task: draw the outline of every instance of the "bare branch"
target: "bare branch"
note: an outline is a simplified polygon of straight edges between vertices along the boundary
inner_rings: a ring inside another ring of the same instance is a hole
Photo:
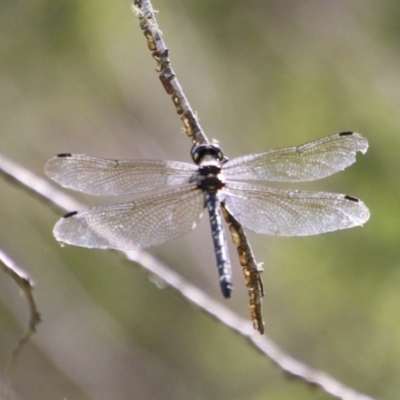
[[[191,108],[188,100],[185,95],[171,66],[171,62],[169,56],[169,51],[162,38],[162,34],[157,23],[151,1],[147,0],[134,0],[132,8],[134,12],[139,19],[141,28],[147,41],[148,47],[157,63],[156,71],[159,72],[159,77],[167,94],[171,96],[177,111],[184,125],[186,134],[191,138],[194,144],[200,144],[209,143],[199,124],[198,120]],[[249,306],[254,328],[262,334],[264,331],[264,322],[262,318],[262,297],[264,296],[260,272],[262,272],[256,262],[251,247],[244,231],[238,221],[232,217],[224,207],[223,212],[226,220],[230,227],[231,235],[238,252],[240,262],[242,266],[249,297]]]
[[[5,273],[11,277],[18,286],[24,295],[27,301],[30,315],[28,328],[26,330],[19,340],[17,344],[8,359],[6,363],[3,380],[1,383],[1,389],[0,391],[2,399],[7,399],[8,397],[13,367],[16,359],[23,347],[36,331],[36,327],[41,321],[39,313],[36,306],[33,294],[33,286],[26,272],[13,261],[5,252],[0,249],[0,269]]]
[[[147,41],[148,47],[157,63],[156,71],[159,73],[159,78],[166,92],[171,97],[177,112],[181,119],[187,134],[195,145],[208,143],[208,140],[200,125],[197,117],[193,111],[187,99],[171,66],[171,62],[169,58],[169,51],[164,42],[156,20],[151,2],[147,0],[134,0],[133,5],[133,10],[139,20],[141,28]]]
[[[242,267],[246,285],[248,289],[249,299],[249,307],[254,328],[262,334],[264,333],[264,323],[262,313],[262,299],[264,296],[264,290],[260,274],[263,270],[260,264],[257,263],[254,256],[249,242],[242,227],[239,223],[228,211],[223,204],[222,209],[225,219],[229,226],[233,242],[237,248],[240,263]]]

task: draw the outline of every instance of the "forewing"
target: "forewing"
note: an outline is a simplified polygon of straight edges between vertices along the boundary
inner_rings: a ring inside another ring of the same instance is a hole
[[[226,208],[242,225],[258,233],[282,236],[302,236],[313,235],[362,225],[369,219],[370,213],[368,209],[362,201],[352,197],[341,194],[321,192],[315,192],[280,190],[256,185],[229,183],[228,187],[224,189]]]
[[[365,153],[368,148],[368,142],[361,134],[354,132],[343,132],[295,147],[291,147],[268,151],[263,153],[246,155],[229,161],[223,166],[223,173],[228,178],[238,180],[259,180],[292,182],[309,181],[323,178],[344,169],[352,164],[356,161],[356,154],[358,151]]]
[[[85,211],[69,213],[58,221],[55,226],[53,232],[57,240],[64,243],[89,248],[108,248],[125,250],[153,246],[178,237],[194,229],[201,216],[204,209],[204,197],[203,192],[197,189],[191,184],[166,192],[127,203],[89,209]]]
[[[187,183],[196,170],[194,165],[180,162],[157,160],[113,160],[90,157],[82,154],[61,154],[48,160],[45,166],[45,173],[52,179],[64,187],[91,194],[112,196],[117,195],[132,194]]]

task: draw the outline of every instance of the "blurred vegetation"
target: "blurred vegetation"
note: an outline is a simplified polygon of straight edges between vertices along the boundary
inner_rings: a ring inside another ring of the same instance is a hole
[[[175,69],[208,137],[218,139],[229,157],[283,146],[296,145],[344,130],[358,130],[370,140],[370,151],[348,170],[316,183],[296,187],[347,193],[361,198],[371,208],[372,218],[364,227],[307,238],[278,238],[250,234],[257,259],[264,262],[266,333],[291,355],[378,399],[397,399],[400,388],[400,325],[398,311],[400,300],[400,208],[399,204],[400,134],[400,3],[393,0],[340,2],[251,0],[203,1],[158,0],[154,5]],[[159,289],[143,271],[122,261],[116,253],[59,246],[50,232],[59,215],[5,180],[0,180],[0,246],[27,270],[36,283],[35,294],[43,321],[34,339],[20,355],[13,382],[14,399],[158,399],[324,399],[328,396],[286,379],[272,364],[266,362],[240,339],[167,291]],[[190,142],[181,131],[181,124],[154,71],[155,66],[128,1],[80,0],[32,0],[28,2],[0,0],[0,152],[42,176],[44,162],[57,152],[76,152],[111,158],[155,158],[189,161]],[[198,229],[181,239],[150,250],[163,261],[221,301],[207,220]],[[1,367],[27,322],[25,304],[12,282],[4,275],[0,280],[0,363]],[[233,249],[235,293],[228,305],[247,318],[247,294]],[[102,200],[79,196],[92,205]]]

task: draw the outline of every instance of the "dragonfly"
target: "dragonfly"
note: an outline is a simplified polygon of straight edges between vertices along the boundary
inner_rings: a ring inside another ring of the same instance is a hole
[[[228,160],[217,143],[197,144],[192,147],[191,156],[194,164],[176,161],[158,160],[114,160],[91,157],[86,155],[65,153],[54,156],[45,165],[46,174],[63,187],[94,195],[105,196],[132,195],[154,191],[148,195],[128,202],[69,212],[56,223],[53,232],[56,239],[62,243],[89,248],[128,250],[154,246],[179,237],[194,229],[207,208],[209,217],[221,291],[224,297],[230,297],[232,290],[231,266],[222,219],[221,206],[242,226],[258,233],[282,236],[299,236],[314,235],[363,225],[369,219],[370,213],[365,204],[356,197],[337,193],[274,188],[251,181],[286,182],[304,182],[324,178],[346,168],[356,162],[356,152],[367,153],[368,140],[357,132],[342,132],[298,146],[282,148],[255,154],[251,154]]]

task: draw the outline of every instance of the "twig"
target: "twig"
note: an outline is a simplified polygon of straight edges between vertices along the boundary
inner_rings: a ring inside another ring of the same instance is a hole
[[[0,269],[5,273],[11,277],[23,293],[27,301],[30,315],[28,328],[26,330],[19,340],[17,344],[6,362],[3,379],[1,383],[1,399],[6,400],[8,397],[12,370],[16,359],[23,347],[30,338],[36,331],[36,327],[41,321],[39,312],[37,310],[33,294],[33,286],[25,271],[22,270],[5,252],[0,249]]]
[[[185,281],[182,277],[145,251],[123,252],[129,260],[133,261],[155,276],[157,280],[167,285],[187,301],[193,304],[205,313],[238,334],[255,349],[268,358],[291,377],[296,378],[314,387],[318,387],[328,394],[336,398],[344,400],[373,400],[373,398],[362,394],[346,386],[329,375],[308,366],[294,359],[283,352],[266,337],[255,333],[250,323],[220,303],[214,300],[198,288]],[[85,208],[83,205],[54,187],[45,180],[6,158],[0,154],[0,174],[5,176],[15,183],[61,212]]]
[[[197,117],[193,111],[187,99],[171,66],[169,55],[169,51],[162,38],[162,35],[157,23],[152,6],[150,1],[146,0],[134,0],[132,7],[140,22],[140,26],[147,41],[148,47],[157,63],[156,71],[159,73],[159,78],[166,92],[170,96],[183,123],[186,133],[195,145],[201,144],[205,144],[209,142],[205,134],[200,125]]]
[[[140,22],[140,26],[147,41],[148,47],[157,63],[156,71],[159,72],[159,77],[167,94],[171,96],[177,111],[184,125],[186,134],[190,137],[195,145],[209,142],[200,126],[197,118],[194,114],[186,97],[171,66],[171,62],[169,58],[169,51],[164,42],[155,17],[151,1],[147,0],[134,0],[133,5],[133,9]],[[254,328],[262,334],[264,331],[264,322],[262,316],[262,298],[264,295],[260,273],[261,271],[255,260],[251,247],[244,231],[239,222],[231,216],[224,206],[223,211],[226,220],[229,225],[233,241],[237,249],[240,263],[242,266],[249,297],[249,306]]]
[[[240,223],[229,213],[224,204],[223,203],[222,209],[225,219],[229,226],[233,242],[237,248],[240,263],[242,267],[246,285],[248,289],[250,314],[253,322],[253,327],[262,334],[264,333],[264,323],[262,313],[262,299],[264,296],[264,289],[260,274],[263,270],[260,264],[257,263],[255,259],[249,242]]]

